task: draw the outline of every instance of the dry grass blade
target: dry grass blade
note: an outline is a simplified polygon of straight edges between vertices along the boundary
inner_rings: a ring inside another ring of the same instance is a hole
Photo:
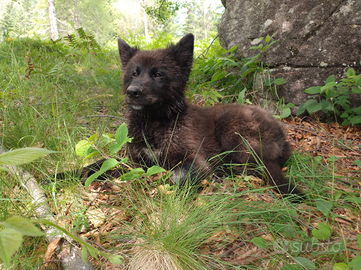
[[[134,249],[138,250],[131,260],[128,267],[131,270],[179,270],[183,269],[178,265],[175,255],[174,257],[160,246],[153,245],[155,246],[139,246]]]

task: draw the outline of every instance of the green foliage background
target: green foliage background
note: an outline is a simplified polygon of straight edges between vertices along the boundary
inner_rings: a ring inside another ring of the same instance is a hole
[[[166,0],[124,0],[120,1],[112,0],[101,1],[93,0],[78,0],[74,1],[56,0],[55,5],[60,37],[73,33],[79,28],[83,28],[86,32],[95,37],[99,44],[104,45],[115,40],[119,36],[127,37],[142,36],[148,33],[147,40],[161,32],[166,32],[177,37],[189,32],[193,32],[197,38],[201,39],[213,36],[217,33],[217,24],[223,11],[220,0],[218,9],[206,4],[204,0],[199,1],[191,0],[172,1]],[[0,3],[0,39],[14,38],[24,36],[49,38],[49,23],[46,0],[37,1],[21,0],[5,0]]]

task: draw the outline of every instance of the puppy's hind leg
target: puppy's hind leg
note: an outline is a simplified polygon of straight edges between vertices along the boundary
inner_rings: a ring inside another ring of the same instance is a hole
[[[278,162],[272,161],[265,161],[264,164],[265,165],[270,184],[273,184],[277,190],[284,194],[291,194],[298,195],[298,197],[303,198],[305,195],[302,190],[291,183],[289,181],[283,174],[282,169],[279,164]]]

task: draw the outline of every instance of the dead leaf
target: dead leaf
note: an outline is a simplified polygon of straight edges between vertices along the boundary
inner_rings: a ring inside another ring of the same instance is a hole
[[[89,220],[94,226],[96,228],[97,228],[104,224],[106,219],[106,217],[104,213],[101,209],[91,209],[86,212],[86,214]]]
[[[261,237],[267,241],[271,242],[275,240],[272,234],[270,233],[266,235],[264,235]]]
[[[55,255],[57,247],[59,246],[63,238],[59,238],[50,242],[47,248],[47,250],[44,257],[44,263],[45,267],[48,267],[48,263],[47,262],[52,260],[53,255]]]

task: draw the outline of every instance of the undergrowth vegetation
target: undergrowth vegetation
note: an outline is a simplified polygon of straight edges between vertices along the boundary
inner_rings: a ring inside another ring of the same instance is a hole
[[[357,75],[353,69],[349,68],[346,73],[346,77],[341,79],[339,83],[336,82],[335,76],[330,76],[326,81],[324,86],[314,86],[307,89],[304,92],[311,95],[309,100],[302,104],[301,104],[296,114],[303,114],[306,109],[310,115],[318,112],[322,112],[328,116],[332,116],[336,122],[342,120],[342,125],[356,125],[361,124],[361,105],[356,107],[351,107],[351,94],[355,95],[361,95],[361,74]]]
[[[238,175],[214,181],[208,179],[199,186],[180,189],[170,185],[169,179],[170,173],[156,166],[145,171],[129,167],[122,146],[128,140],[126,130],[122,92],[120,63],[116,43],[101,47],[87,34],[79,30],[77,35],[72,35],[55,42],[21,38],[0,43],[0,129],[2,146],[9,150],[24,147],[38,147],[59,151],[24,166],[41,184],[58,225],[90,245],[120,257],[122,262],[116,267],[105,257],[98,255],[88,247],[85,254],[97,269],[180,269],[349,269],[359,269],[361,257],[357,256],[361,246],[361,239],[358,226],[361,200],[354,183],[360,180],[356,177],[335,174],[342,158],[335,155],[331,157],[314,157],[306,151],[296,151],[287,163],[285,174],[300,185],[308,195],[303,203],[293,203],[279,195],[254,176]],[[264,90],[277,99],[277,86],[286,83],[283,79],[272,77],[262,62],[262,55],[273,42],[270,37],[265,37],[262,44],[251,49],[257,51],[257,56],[236,61],[234,54],[236,47],[226,53],[215,40],[209,49],[211,40],[198,42],[196,50],[196,57],[187,95],[193,102],[203,106],[221,102],[260,103],[257,93]],[[17,179],[5,172],[0,172],[0,226],[8,226],[7,220],[15,215],[36,220],[36,209],[26,190],[22,188]],[[73,170],[100,158],[110,159],[105,170],[121,165],[126,173],[121,178],[98,183],[89,178],[84,189],[75,175],[69,174],[68,178],[59,182],[51,177],[55,172]],[[24,238],[21,249],[11,258],[12,269],[44,269],[43,261],[47,246],[44,236],[28,237]],[[171,36],[164,34],[150,43],[140,39],[128,43],[149,49],[161,47],[174,40]],[[289,116],[292,104],[284,104],[281,99],[276,107],[283,118]],[[352,122],[358,111],[349,111],[343,118]],[[0,236],[0,252],[6,242]],[[318,88],[311,92],[317,94],[324,89]],[[333,89],[340,89],[338,85],[332,84]]]

